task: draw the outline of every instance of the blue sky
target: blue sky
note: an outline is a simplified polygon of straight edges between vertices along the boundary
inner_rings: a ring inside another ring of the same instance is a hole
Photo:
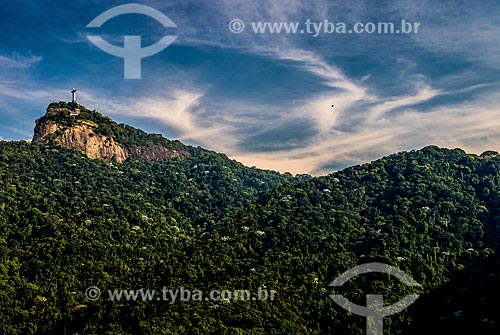
[[[325,174],[346,166],[367,162],[397,151],[417,149],[430,144],[452,148],[459,147],[474,153],[500,149],[500,3],[496,1],[307,1],[253,1],[231,0],[199,1],[135,1],[161,11],[177,24],[177,28],[166,28],[148,16],[132,14],[114,18],[98,29],[85,28],[87,24],[104,11],[128,1],[61,1],[1,0],[0,12],[0,139],[19,140],[31,138],[35,118],[42,116],[49,102],[70,99],[70,88],[77,87],[80,103],[90,108],[96,108],[114,119],[167,137],[221,152],[248,165],[295,173]],[[252,22],[304,22],[308,19],[314,21],[345,22],[348,26],[358,22],[420,22],[419,34],[321,34],[315,37],[309,34],[255,34],[250,27]],[[142,35],[144,45],[152,44],[167,34],[177,35],[175,42],[160,53],[142,60],[142,79],[126,81],[123,77],[123,60],[105,53],[89,42],[86,35],[99,35],[114,45],[123,45],[123,35]],[[230,21],[237,18],[246,23],[245,31],[236,35],[227,28]]]

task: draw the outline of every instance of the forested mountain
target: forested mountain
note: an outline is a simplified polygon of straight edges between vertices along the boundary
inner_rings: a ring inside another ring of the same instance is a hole
[[[402,312],[384,319],[384,334],[468,334],[472,328],[477,334],[498,334],[500,321],[494,305],[500,296],[500,274],[498,254],[500,250],[500,158],[495,151],[478,156],[431,146],[418,151],[404,152],[318,178],[286,175],[246,167],[219,154],[147,134],[75,105],[51,105],[46,115],[37,121],[34,142],[0,142],[0,318],[0,333],[7,334],[365,334],[365,318],[346,312],[329,298],[329,293],[339,293],[363,306],[367,294],[383,294],[387,305],[400,300],[409,293],[421,294],[417,302]],[[94,285],[103,289],[188,289],[201,291],[247,289],[253,291],[263,288],[276,291],[276,300],[259,301],[111,301],[108,297],[89,302],[84,291]],[[410,289],[396,279],[374,274],[360,276],[343,287],[334,289],[327,285],[341,273],[359,264],[376,261],[392,265],[411,275],[422,286]],[[90,158],[88,142],[97,136],[100,156]],[[125,156],[110,156],[122,149]]]
[[[330,290],[327,285],[342,272],[356,265],[374,261],[394,265],[409,274],[421,284],[420,299],[406,311],[385,319],[385,334],[441,334],[445,333],[466,334],[472,331],[482,334],[497,334],[499,318],[495,302],[500,298],[500,272],[498,255],[500,244],[500,158],[496,152],[487,152],[480,156],[470,155],[459,149],[449,150],[430,146],[418,151],[395,154],[368,164],[357,166],[303,183],[284,185],[264,196],[235,216],[227,218],[210,241],[212,250],[216,250],[214,264],[223,264],[228,247],[219,241],[221,235],[232,238],[231,253],[242,264],[252,264],[280,294],[290,311],[289,317],[297,327],[288,331],[295,334],[302,331],[298,325],[304,325],[303,332],[323,334],[362,334],[366,319],[348,313],[327,299]],[[365,306],[365,294],[383,294],[387,302],[397,302],[410,291],[400,287],[387,278],[366,276],[340,292]],[[239,266],[231,266],[236,278],[245,277],[245,269],[241,270]],[[263,231],[263,235],[244,234],[241,227],[249,227],[250,231]]]

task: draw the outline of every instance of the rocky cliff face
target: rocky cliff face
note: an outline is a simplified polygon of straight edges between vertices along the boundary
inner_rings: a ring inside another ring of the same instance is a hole
[[[33,143],[45,143],[49,142],[70,149],[76,150],[83,153],[92,159],[109,160],[116,159],[117,162],[122,162],[132,155],[136,154],[149,160],[178,157],[181,156],[189,156],[189,153],[181,150],[169,149],[163,146],[155,144],[141,145],[135,145],[127,143],[119,143],[109,136],[105,136],[99,132],[99,124],[90,120],[86,120],[85,117],[80,114],[80,110],[86,110],[83,106],[77,105],[58,103],[49,105],[46,115],[36,121],[35,131],[33,139]],[[117,126],[113,121],[109,122]]]
[[[45,125],[43,132],[35,135],[34,142],[42,142],[51,135],[55,135],[53,138],[54,142],[63,146],[69,149],[73,149],[81,152],[85,154],[90,158],[95,159],[110,160],[114,158],[119,162],[126,160],[129,156],[122,146],[121,146],[112,139],[106,137],[95,133],[92,126],[86,124],[82,124],[66,129],[62,128],[54,122],[50,122]]]

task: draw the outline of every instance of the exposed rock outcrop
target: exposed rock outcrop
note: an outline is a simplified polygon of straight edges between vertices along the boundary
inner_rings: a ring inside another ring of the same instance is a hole
[[[189,156],[189,153],[185,151],[167,148],[163,146],[155,144],[141,145],[134,145],[127,143],[119,143],[111,137],[101,134],[98,130],[100,126],[98,123],[80,117],[80,109],[85,110],[84,106],[60,103],[49,105],[46,115],[36,121],[35,131],[33,139],[34,143],[50,142],[64,147],[70,149],[76,150],[83,153],[92,159],[109,160],[115,159],[116,161],[121,163],[134,154],[136,154],[149,160],[168,158],[172,158],[182,156]],[[119,126],[110,120],[115,127]]]

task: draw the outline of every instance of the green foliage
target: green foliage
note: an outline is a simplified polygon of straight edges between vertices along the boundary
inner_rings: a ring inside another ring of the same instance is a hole
[[[500,236],[500,159],[492,154],[477,156],[434,147],[392,155],[369,164],[354,167],[320,178],[296,177],[246,167],[222,155],[156,137],[143,136],[131,127],[109,123],[99,113],[85,110],[78,116],[97,123],[102,132],[124,143],[144,144],[158,141],[189,152],[191,156],[151,161],[135,156],[121,164],[91,160],[78,153],[50,145],[0,141],[0,318],[0,333],[15,334],[360,334],[365,332],[365,319],[351,314],[334,304],[328,295],[335,291],[362,305],[367,294],[383,294],[387,303],[394,303],[410,292],[421,294],[421,299],[411,308],[384,320],[385,334],[443,333],[452,327],[458,335],[464,324],[474,326],[481,335],[498,333],[498,315],[490,311],[498,294]],[[159,302],[113,302],[108,299],[88,301],[83,292],[92,284],[104,289],[177,288],[184,287],[208,292],[214,289],[247,289],[254,291],[263,286],[278,292],[276,301],[233,301],[225,305],[209,301]],[[379,275],[361,275],[341,289],[332,290],[328,284],[341,273],[355,265],[376,260],[393,265],[409,274],[423,286],[411,290],[395,279]],[[431,315],[441,331],[433,332],[426,321]]]

